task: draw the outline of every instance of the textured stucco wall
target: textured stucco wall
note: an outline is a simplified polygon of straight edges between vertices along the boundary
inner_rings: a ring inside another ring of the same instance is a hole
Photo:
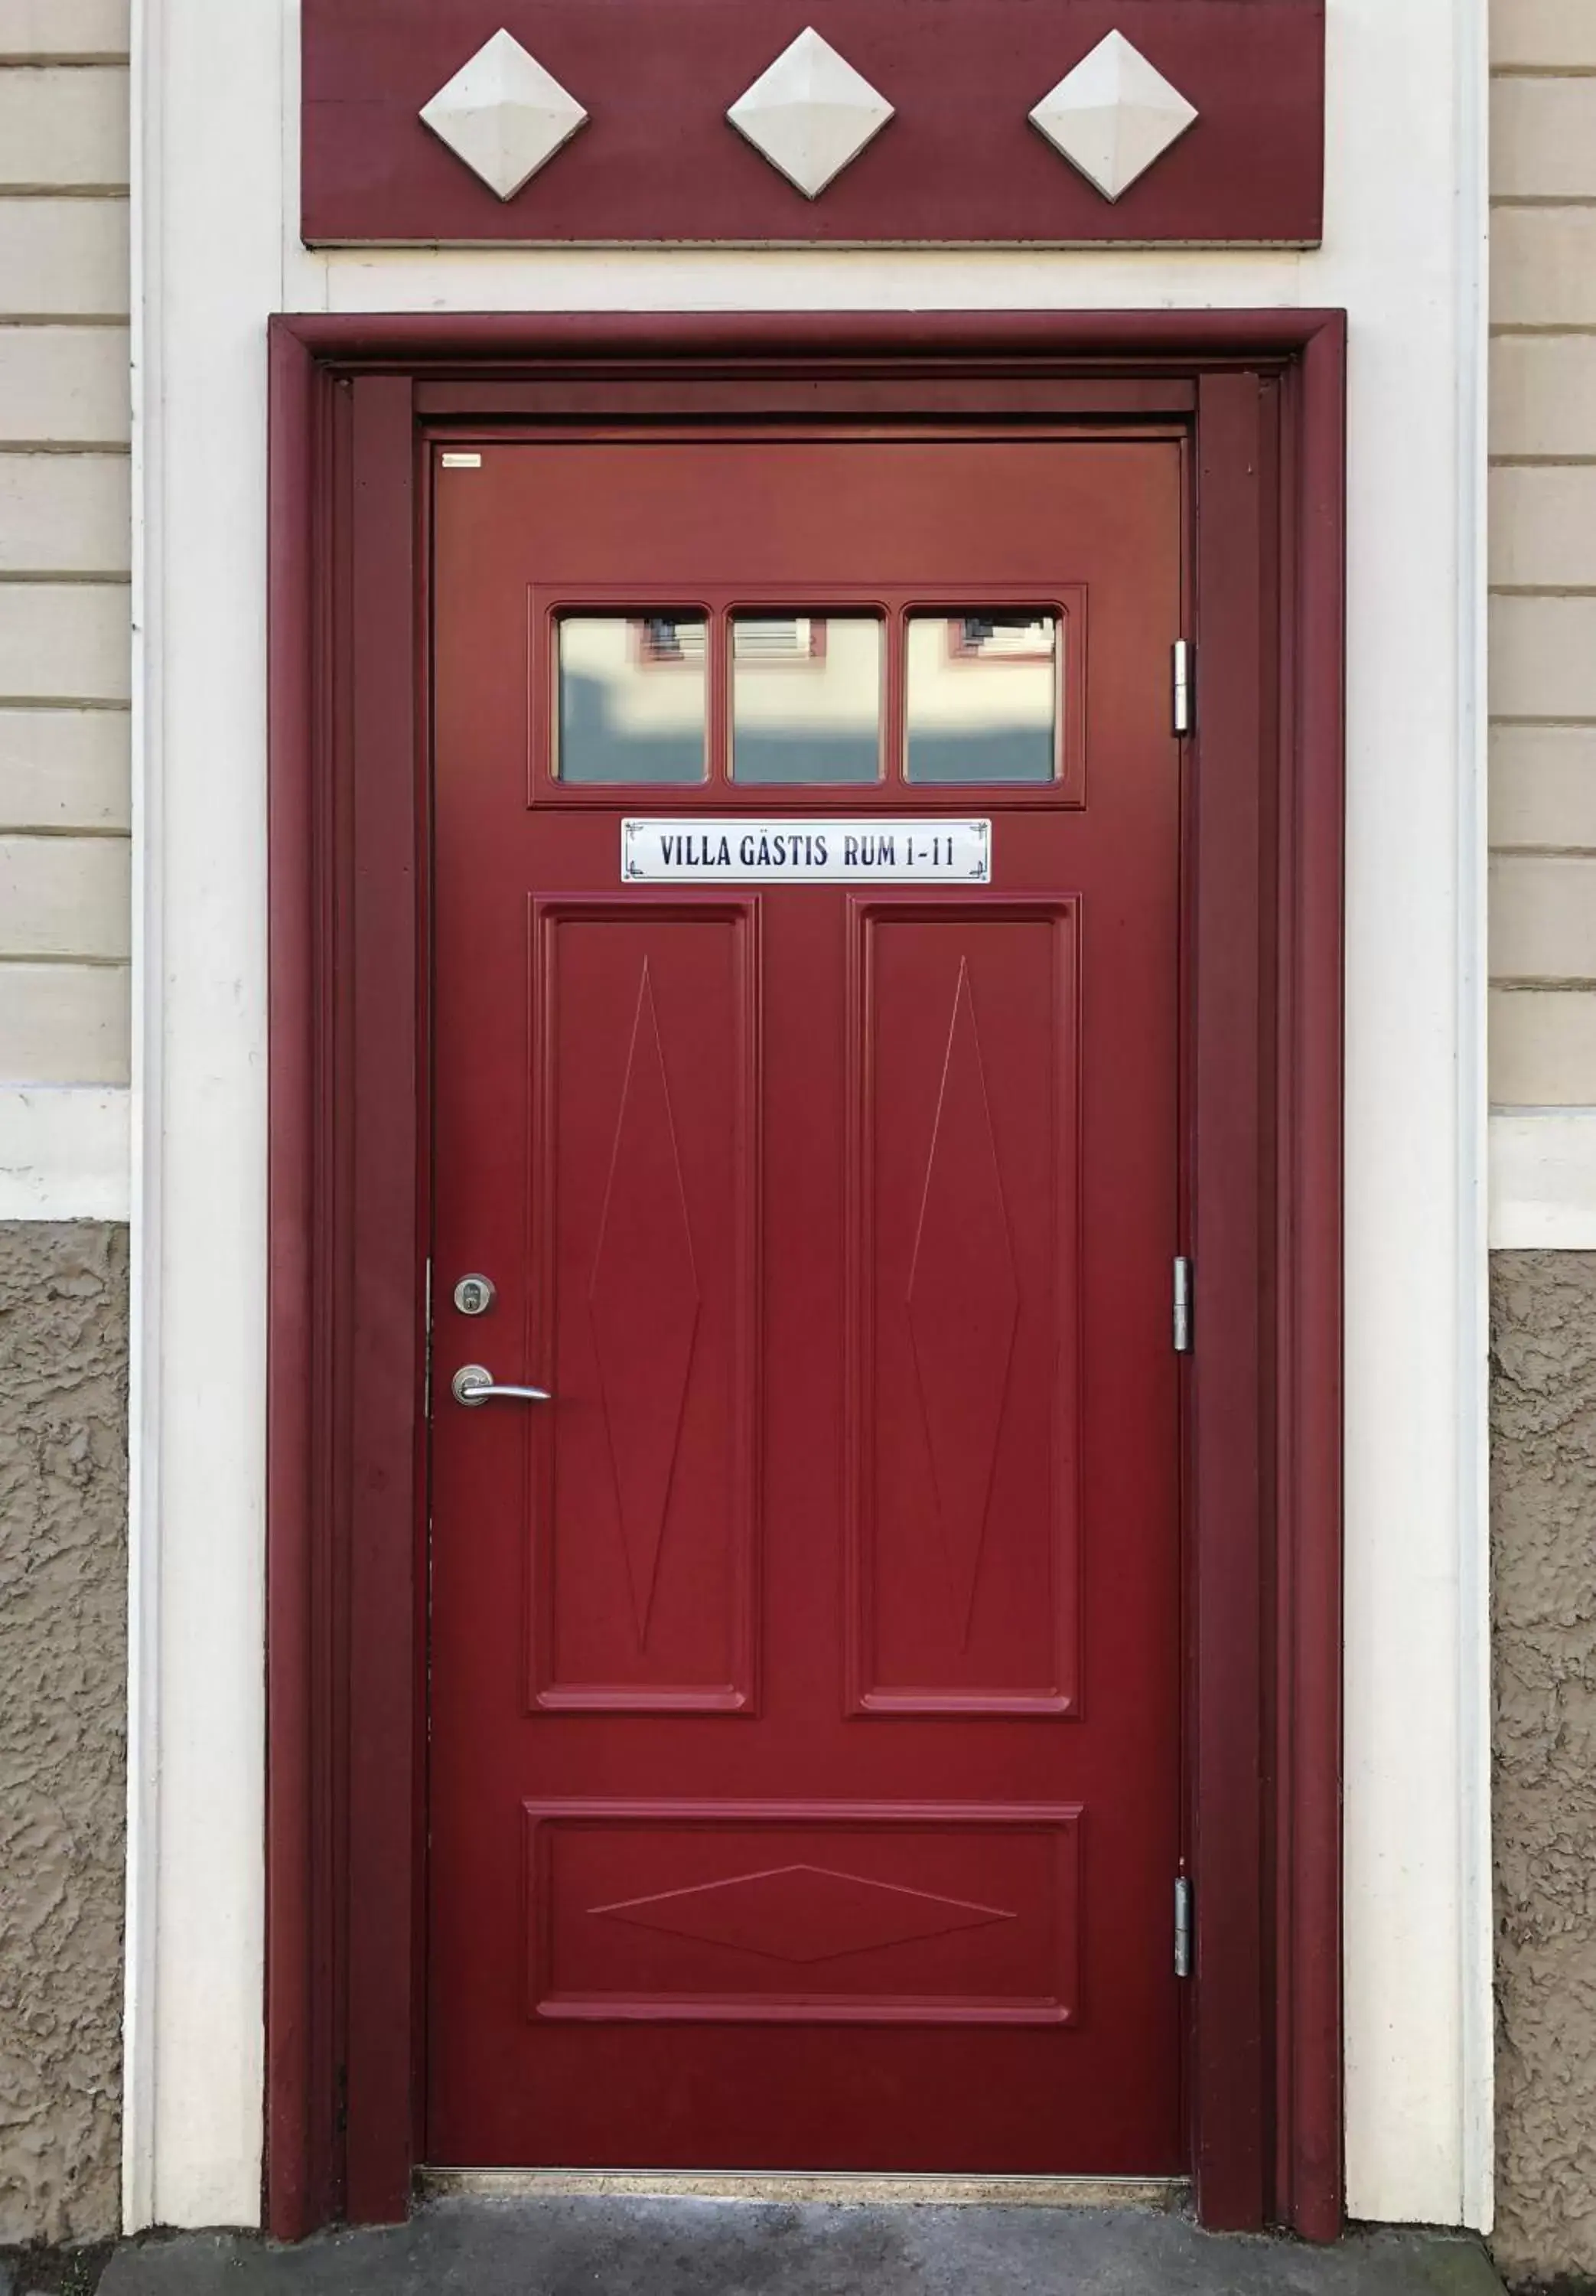
[[[126,1688],[127,1233],[123,1228],[87,1224],[0,1226],[0,2242],[84,2240],[115,2230],[118,2217]]]
[[[1494,1827],[1497,1930],[1498,2262],[1513,2279],[1596,2272],[1596,1252],[1499,1252],[1493,1261],[1493,1549],[1494,1587]]]

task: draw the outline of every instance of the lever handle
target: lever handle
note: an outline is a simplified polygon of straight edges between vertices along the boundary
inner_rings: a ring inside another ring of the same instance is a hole
[[[451,1383],[454,1398],[460,1405],[474,1407],[492,1399],[518,1399],[534,1402],[554,1400],[551,1391],[531,1386],[497,1383],[487,1367],[478,1364],[468,1364],[457,1370]]]

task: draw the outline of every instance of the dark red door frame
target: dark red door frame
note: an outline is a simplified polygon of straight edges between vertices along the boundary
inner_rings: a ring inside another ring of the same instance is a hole
[[[1187,799],[1189,1230],[1197,1269],[1197,1347],[1189,1369],[1188,1545],[1191,1854],[1198,1885],[1188,2086],[1198,2204],[1205,2222],[1331,2237],[1340,2225],[1340,1332],[1344,323],[1341,314],[1284,312],[644,317],[282,318],[272,329],[266,2214],[272,2231],[291,2238],[336,2218],[372,2221],[402,2215],[420,2152],[426,507],[420,444],[433,430],[513,422],[618,424],[757,415],[787,422],[1038,421],[1173,415],[1191,422],[1195,496],[1192,628],[1200,660]]]

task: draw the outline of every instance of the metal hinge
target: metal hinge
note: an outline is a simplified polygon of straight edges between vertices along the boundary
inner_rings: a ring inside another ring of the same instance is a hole
[[[1192,1316],[1193,1298],[1192,1265],[1191,1259],[1183,1256],[1175,1259],[1173,1264],[1173,1343],[1175,1352],[1191,1353],[1192,1345]]]
[[[1173,711],[1173,730],[1178,735],[1187,735],[1193,730],[1195,647],[1183,639],[1174,642],[1172,683]]]
[[[1186,1979],[1191,1975],[1192,1900],[1192,1886],[1189,1877],[1183,1874],[1177,1877],[1174,1883],[1174,1970],[1178,1978]]]
[[[432,1262],[430,1256],[425,1263],[424,1279],[423,1390],[423,1419],[430,1417],[431,1388],[433,1331],[432,1300]]]

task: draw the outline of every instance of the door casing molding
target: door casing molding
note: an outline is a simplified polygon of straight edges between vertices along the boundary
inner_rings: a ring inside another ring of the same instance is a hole
[[[1341,2225],[1341,1120],[1345,317],[1336,311],[280,318],[271,323],[266,2219],[277,2236],[404,2214],[421,2154],[426,664],[423,440],[462,425],[572,427],[757,416],[812,424],[952,420],[1190,423],[1194,498],[1188,635],[1198,645],[1198,719],[1186,786],[1185,1135],[1198,1341],[1186,1401],[1188,1821],[1198,1930],[1187,2057],[1191,2164],[1199,2211],[1215,2228],[1285,2224],[1322,2240]]]

